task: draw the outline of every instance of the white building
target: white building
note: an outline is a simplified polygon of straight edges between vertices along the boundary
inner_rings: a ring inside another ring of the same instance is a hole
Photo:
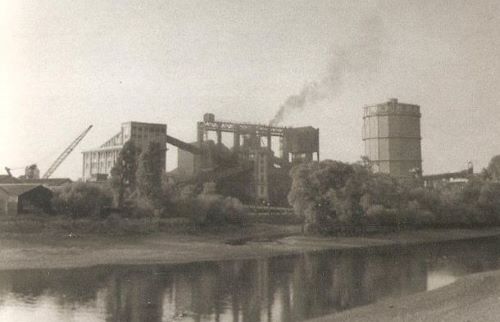
[[[114,165],[124,144],[128,141],[132,141],[139,150],[146,150],[150,142],[159,142],[165,149],[165,154],[163,154],[163,169],[165,172],[166,166],[166,143],[167,125],[163,124],[132,122],[122,123],[120,132],[115,135],[98,148],[82,152],[83,158],[82,181],[99,181],[104,180],[109,176],[110,172]]]

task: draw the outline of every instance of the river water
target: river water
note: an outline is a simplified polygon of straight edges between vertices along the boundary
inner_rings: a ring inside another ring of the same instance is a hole
[[[102,266],[74,269],[49,269],[0,271],[0,322],[46,321],[50,322],[91,321],[264,321],[298,321],[370,303],[386,297],[398,297],[439,287],[451,283],[459,277],[467,274],[500,268],[500,239],[489,238],[479,240],[438,243],[418,246],[312,252],[303,254],[248,260],[204,262],[178,265],[142,265]]]

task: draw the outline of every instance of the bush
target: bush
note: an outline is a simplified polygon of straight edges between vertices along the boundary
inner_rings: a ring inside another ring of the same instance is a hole
[[[195,224],[205,225],[206,224],[218,224],[223,222],[223,217],[220,211],[222,204],[222,197],[218,195],[201,195],[193,200],[194,209],[190,216],[192,220]]]
[[[142,197],[137,197],[133,199],[129,199],[124,202],[124,206],[122,214],[124,217],[133,218],[142,218],[153,217],[155,208],[152,202],[148,198]]]
[[[380,205],[375,205],[370,207],[366,213],[367,222],[373,225],[377,225],[396,226],[399,222],[401,220],[400,215],[397,210],[389,208],[385,208],[384,206]]]
[[[74,218],[97,216],[101,215],[105,207],[110,207],[112,203],[112,195],[110,191],[106,190],[99,185],[79,182],[68,184],[55,191],[52,201],[52,205],[57,212],[61,214],[69,215]]]
[[[419,180],[399,180],[388,175],[371,173],[367,167],[360,164],[348,164],[326,160],[319,163],[307,163],[298,165],[292,169],[291,174],[293,181],[288,198],[296,213],[305,218],[306,231],[315,233],[330,234],[344,231],[350,227],[376,226],[411,227],[433,226],[448,227],[458,227],[496,225],[500,224],[500,182],[494,181],[495,176],[471,177],[466,185],[459,188],[452,186],[435,189],[424,188]]]
[[[244,209],[241,203],[238,199],[230,197],[223,198],[223,196],[215,194],[200,194],[196,200],[197,208],[198,210],[194,217],[196,223],[204,225],[238,224],[241,224],[241,216],[244,211]]]
[[[246,214],[246,210],[241,202],[236,198],[230,197],[226,197],[223,201],[222,210],[224,217],[225,222],[232,224],[242,224],[242,217]]]
[[[195,197],[182,198],[175,200],[174,205],[175,213],[179,216],[190,218],[193,223],[204,226],[230,224],[242,224],[242,216],[245,214],[246,210],[238,199],[230,197],[226,197],[216,194],[201,194]]]

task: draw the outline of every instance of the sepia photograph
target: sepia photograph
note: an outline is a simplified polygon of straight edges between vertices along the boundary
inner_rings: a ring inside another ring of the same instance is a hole
[[[0,0],[0,322],[477,322],[500,322],[500,0]]]

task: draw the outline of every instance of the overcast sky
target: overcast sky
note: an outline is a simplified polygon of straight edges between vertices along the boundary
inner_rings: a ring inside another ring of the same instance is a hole
[[[362,106],[386,101],[390,97],[421,106],[424,173],[462,170],[471,159],[477,169],[484,167],[492,156],[500,152],[500,1],[309,1],[249,1],[225,0],[195,1],[53,0],[49,1],[1,0],[0,6],[0,166],[18,167],[37,162],[43,173],[71,141],[91,123],[95,127],[53,176],[78,178],[81,174],[81,151],[98,146],[119,131],[120,124],[129,120],[168,123],[168,133],[186,141],[194,141],[196,123],[205,112],[213,112],[216,118],[268,123],[289,96],[299,94],[313,82],[319,85],[319,95],[307,100],[307,105],[284,116],[282,125],[310,125],[320,128],[321,157],[355,162],[364,152],[361,138]],[[176,166],[176,148],[171,148],[168,157],[168,169]]]

